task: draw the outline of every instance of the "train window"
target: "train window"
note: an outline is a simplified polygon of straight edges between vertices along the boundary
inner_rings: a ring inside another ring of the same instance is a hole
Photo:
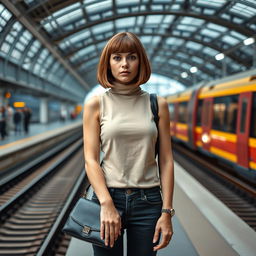
[[[214,98],[213,109],[213,120],[212,127],[213,129],[232,133],[235,133],[236,131],[237,112],[238,106],[238,95],[229,95],[231,96],[219,97]]]
[[[254,93],[253,96],[253,103],[251,117],[251,127],[250,136],[256,138],[256,93]]]
[[[170,119],[172,122],[174,119],[174,115],[175,117],[174,110],[174,104],[169,104],[168,107],[169,107]]]
[[[183,123],[187,123],[187,102],[179,102],[178,107],[178,122]]]
[[[248,102],[247,98],[242,98],[242,109],[240,123],[240,133],[244,133],[245,132],[246,116],[246,111]]]
[[[201,122],[202,112],[202,108],[203,100],[199,100],[198,102],[197,111],[196,122],[197,126],[201,126]]]

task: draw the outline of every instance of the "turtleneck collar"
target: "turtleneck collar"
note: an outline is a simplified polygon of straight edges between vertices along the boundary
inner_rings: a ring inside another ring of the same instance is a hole
[[[109,90],[110,92],[114,94],[125,95],[137,95],[141,94],[141,90],[140,86],[136,85],[127,85],[115,84],[117,85],[113,85],[115,86]]]

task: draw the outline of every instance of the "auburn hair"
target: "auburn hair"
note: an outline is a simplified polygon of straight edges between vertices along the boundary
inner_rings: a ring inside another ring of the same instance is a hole
[[[105,88],[109,88],[113,87],[114,78],[111,71],[110,66],[110,58],[111,54],[116,53],[125,53],[130,52],[137,53],[139,60],[139,68],[138,73],[135,79],[135,84],[138,86],[145,83],[149,80],[151,73],[151,67],[144,48],[142,44],[136,35],[130,32],[120,32],[112,37],[107,43],[103,49],[100,58],[98,66],[97,75],[97,79],[100,84]]]

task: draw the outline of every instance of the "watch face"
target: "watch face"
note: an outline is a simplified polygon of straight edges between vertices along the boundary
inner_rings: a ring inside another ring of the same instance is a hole
[[[165,212],[171,215],[172,216],[176,215],[175,214],[175,210],[173,209],[162,209],[162,212]]]

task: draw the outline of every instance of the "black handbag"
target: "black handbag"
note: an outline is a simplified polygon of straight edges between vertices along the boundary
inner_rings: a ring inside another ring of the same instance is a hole
[[[62,230],[65,233],[71,236],[105,248],[111,248],[108,246],[106,246],[104,241],[100,237],[100,205],[92,201],[85,198],[80,198],[75,205],[68,218]],[[119,211],[120,217],[123,214]]]

